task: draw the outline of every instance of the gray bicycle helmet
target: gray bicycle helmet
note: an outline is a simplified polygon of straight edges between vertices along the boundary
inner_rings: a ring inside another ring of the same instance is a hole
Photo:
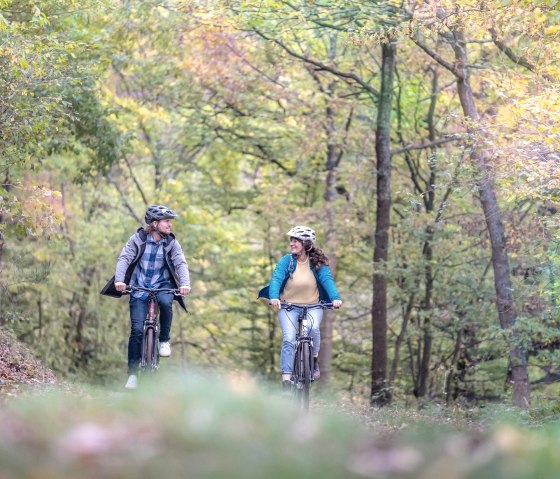
[[[166,219],[172,219],[178,216],[176,213],[167,207],[162,205],[153,205],[149,206],[145,214],[145,222],[148,224],[154,221],[160,221]]]
[[[316,235],[314,230],[306,226],[295,226],[285,234],[289,236],[298,239],[302,241],[310,241],[315,244]]]

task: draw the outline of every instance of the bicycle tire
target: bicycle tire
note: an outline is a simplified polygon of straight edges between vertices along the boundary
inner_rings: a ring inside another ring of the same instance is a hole
[[[301,381],[302,385],[301,392],[301,405],[303,409],[308,410],[309,408],[309,402],[311,378],[312,371],[311,364],[312,357],[311,356],[310,344],[307,342],[302,343],[302,355],[301,362],[302,366],[301,373],[302,371]]]
[[[142,358],[141,364],[144,369],[153,369],[153,362],[155,347],[155,338],[154,329],[152,326],[148,326],[145,331],[143,339]]]
[[[151,365],[152,371],[155,372],[158,370],[159,366],[160,359],[159,348],[159,329],[156,324],[156,326],[153,330],[154,336],[154,345],[152,358]]]
[[[299,344],[295,352],[291,379],[292,383],[292,397],[297,407],[301,406],[302,395],[301,380],[301,347]]]

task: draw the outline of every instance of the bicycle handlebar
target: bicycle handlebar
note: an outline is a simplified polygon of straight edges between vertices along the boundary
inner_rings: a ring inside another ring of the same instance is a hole
[[[296,307],[301,309],[306,308],[309,310],[313,309],[334,310],[335,309],[332,302],[323,302],[312,304],[306,304],[302,305],[290,303],[289,302],[281,301],[280,304],[280,309],[286,309]]]
[[[133,291],[142,291],[150,293],[157,293],[161,292],[168,293],[172,293],[176,296],[181,296],[179,289],[167,288],[146,288],[138,286],[133,286],[127,285],[126,289],[121,293],[125,294],[129,294]]]

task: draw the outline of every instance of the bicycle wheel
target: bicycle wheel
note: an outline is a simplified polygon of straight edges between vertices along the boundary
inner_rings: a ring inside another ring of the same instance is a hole
[[[141,364],[142,368],[147,369],[153,369],[154,360],[155,344],[155,340],[154,327],[148,326],[145,331],[143,339],[142,356]]]
[[[311,360],[312,358],[310,349],[310,345],[307,341],[302,344],[301,373],[302,371],[301,379],[301,383],[302,387],[301,392],[301,405],[303,409],[307,410],[309,407],[309,395],[311,379],[312,370],[311,365]]]
[[[295,402],[297,407],[301,407],[302,397],[302,382],[301,384],[302,362],[301,346],[302,345],[298,344],[295,353],[291,379],[292,383],[292,396]]]
[[[158,370],[159,366],[160,357],[159,350],[159,330],[157,322],[156,325],[153,329],[154,344],[152,357],[151,364],[152,371],[155,372]]]

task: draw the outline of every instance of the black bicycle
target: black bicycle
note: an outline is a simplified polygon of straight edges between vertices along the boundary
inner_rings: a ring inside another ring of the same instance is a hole
[[[149,302],[147,315],[143,325],[141,357],[139,368],[139,372],[154,372],[158,371],[160,358],[159,351],[159,306],[157,300],[157,293],[172,293],[176,295],[180,294],[179,289],[161,288],[146,288],[135,286],[129,286],[122,294],[129,294],[133,291],[141,291],[149,293]]]
[[[310,331],[314,325],[309,325],[309,319],[308,315],[309,311],[316,309],[334,309],[333,303],[322,303],[303,305],[296,305],[289,303],[281,302],[281,308],[290,311],[294,309],[298,309],[298,324],[296,328],[296,340],[294,360],[291,379],[291,394],[297,406],[307,410],[309,407],[309,399],[310,385],[314,380],[313,369],[314,354],[313,345],[313,341],[310,335]]]

